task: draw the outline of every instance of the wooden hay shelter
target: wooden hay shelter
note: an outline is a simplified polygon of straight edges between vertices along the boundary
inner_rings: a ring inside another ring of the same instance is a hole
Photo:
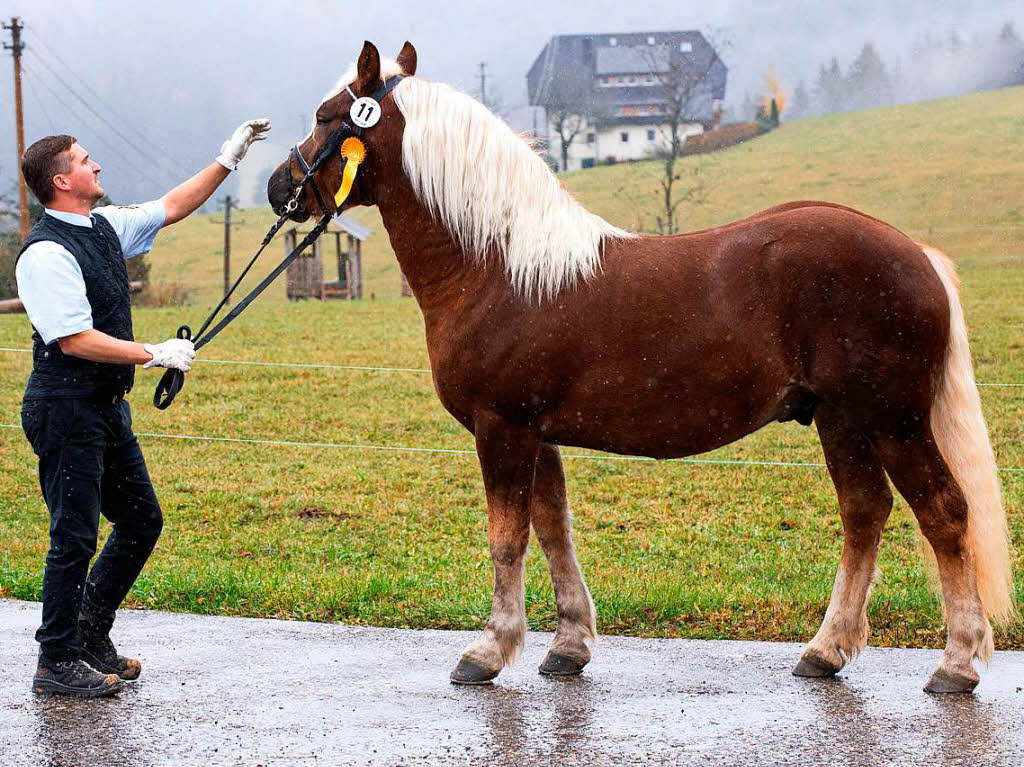
[[[336,216],[321,237],[305,252],[293,261],[287,270],[287,296],[290,301],[308,298],[354,300],[363,298],[361,244],[371,233],[370,229],[344,216]],[[333,240],[337,266],[338,280],[324,281],[323,245]],[[284,245],[285,251],[289,253],[308,232],[294,227],[285,232]]]

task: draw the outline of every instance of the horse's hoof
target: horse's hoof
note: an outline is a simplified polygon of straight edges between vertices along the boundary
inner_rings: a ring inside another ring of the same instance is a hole
[[[468,685],[479,685],[490,684],[493,679],[498,675],[499,670],[491,671],[472,661],[462,658],[457,665],[450,676],[450,680],[453,684]]]
[[[979,680],[957,674],[936,670],[923,690],[929,693],[940,694],[963,694],[973,692]]]
[[[821,678],[834,676],[840,669],[815,656],[804,655],[792,671],[793,676],[809,678]]]
[[[549,652],[539,668],[539,673],[552,676],[573,676],[581,674],[585,665],[584,664],[565,656]]]

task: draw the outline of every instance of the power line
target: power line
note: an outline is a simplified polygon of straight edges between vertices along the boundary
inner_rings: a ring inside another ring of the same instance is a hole
[[[32,95],[35,103],[45,117],[51,131],[55,133],[58,130],[45,107],[36,89],[29,89],[29,91]]]
[[[79,101],[105,126],[116,134],[148,162],[156,163],[156,168],[166,174],[169,179],[180,180],[177,169],[173,174],[166,166],[160,166],[161,159],[141,148],[95,109],[92,105],[73,88],[42,58],[31,51],[33,61],[42,65],[50,74],[58,82]]]
[[[40,64],[66,89],[85,106],[87,110],[91,113],[141,156],[160,170],[170,179],[181,181],[180,171],[171,172],[168,167],[159,165],[164,161],[140,147],[96,110],[92,105],[73,88],[41,57],[30,51],[32,60]]]
[[[37,85],[41,85],[67,112],[81,123],[87,124],[90,122],[84,118],[55,92],[45,80],[35,75],[34,71],[28,70],[25,74],[30,74],[32,79]],[[146,182],[151,181],[151,174],[145,173],[131,162],[112,142],[107,139],[101,130],[94,134],[100,141],[114,152],[116,157],[127,165],[130,169],[136,173],[141,181]]]
[[[110,112],[122,125],[131,130],[146,143],[154,146],[162,152],[175,166],[175,171],[181,171],[177,166],[182,165],[165,146],[156,143],[140,129],[125,118],[107,102],[98,93],[88,82],[83,79],[76,69],[67,64],[45,41],[37,32],[34,27],[28,27],[33,37],[43,48],[48,54],[74,76],[77,81],[88,91],[90,95]]]

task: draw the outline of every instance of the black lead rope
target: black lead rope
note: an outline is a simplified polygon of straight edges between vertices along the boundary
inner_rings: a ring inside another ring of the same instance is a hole
[[[270,274],[226,315],[205,336],[203,333],[219,312],[231,294],[273,236],[279,229],[282,221],[277,222],[268,234],[257,253],[232,287],[208,318],[197,335],[194,347],[197,351],[211,340],[232,321],[288,267],[299,255],[323,233],[332,218],[330,213],[321,218],[319,222]],[[183,387],[185,380],[185,372],[174,368],[168,368],[160,380],[154,394],[153,405],[162,410],[169,407]],[[193,337],[191,328],[187,325],[182,325],[177,332],[177,338],[189,340]]]

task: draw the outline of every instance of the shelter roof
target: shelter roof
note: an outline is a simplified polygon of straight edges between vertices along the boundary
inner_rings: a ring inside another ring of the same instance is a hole
[[[373,231],[368,227],[359,223],[348,217],[339,214],[332,219],[331,223],[341,230],[355,237],[361,241],[365,241]]]

